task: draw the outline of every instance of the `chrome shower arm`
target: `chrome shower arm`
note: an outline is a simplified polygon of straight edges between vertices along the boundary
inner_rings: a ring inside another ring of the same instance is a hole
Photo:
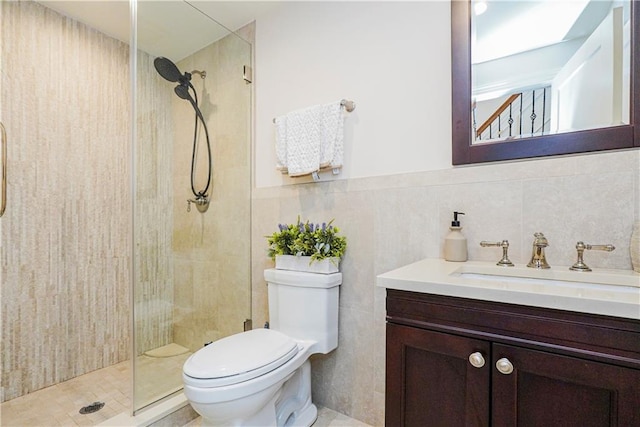
[[[207,74],[206,71],[194,70],[189,73],[191,74],[198,74],[203,79],[205,79]]]

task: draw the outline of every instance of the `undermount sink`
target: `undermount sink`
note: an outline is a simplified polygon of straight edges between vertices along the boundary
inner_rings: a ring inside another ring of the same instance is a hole
[[[570,271],[568,267],[554,266],[550,269],[533,269],[520,264],[513,267],[505,267],[497,266],[493,263],[468,261],[463,263],[449,262],[438,259],[426,259],[377,276],[377,285],[387,288],[418,292],[552,308],[589,313],[640,319],[640,275],[630,270],[617,270],[595,269],[591,272]]]
[[[496,290],[552,295],[556,297],[583,298],[594,300],[638,301],[640,310],[640,276],[626,272],[611,270],[604,270],[589,272],[578,272],[565,269],[553,269],[543,270],[524,267],[502,267],[487,265],[478,265],[468,264],[457,269],[451,273],[451,277],[458,277],[461,281],[472,285],[479,282],[489,284]]]
[[[590,272],[580,272],[558,269],[541,270],[524,267],[503,267],[484,265],[476,265],[470,264],[453,271],[450,275],[473,280],[485,280],[520,287],[525,286],[539,286],[566,287],[576,289],[589,289],[607,291],[623,291],[625,287],[635,293],[640,286],[640,276],[625,271],[605,270]]]

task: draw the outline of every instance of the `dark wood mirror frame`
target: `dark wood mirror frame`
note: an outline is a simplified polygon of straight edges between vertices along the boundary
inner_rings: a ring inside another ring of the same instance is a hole
[[[451,0],[451,17],[452,77],[452,165],[462,165],[486,162],[608,150],[640,147],[640,0],[630,0],[631,10],[631,35],[630,88],[631,92],[630,105],[630,124],[612,127],[533,137],[517,140],[472,145],[471,122],[471,2],[466,0]]]

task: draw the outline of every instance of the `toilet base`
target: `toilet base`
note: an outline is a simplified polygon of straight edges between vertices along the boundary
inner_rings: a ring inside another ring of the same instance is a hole
[[[252,427],[263,426],[265,427],[270,426],[277,427],[274,405],[280,393],[276,392],[275,396],[256,413],[245,419],[231,419],[221,422],[209,419],[202,414],[201,427]],[[195,408],[197,412],[197,407]]]
[[[300,368],[296,371],[292,377],[283,384],[281,393],[275,405],[276,411],[276,426],[281,427],[309,427],[314,423],[317,417],[317,409],[311,400],[311,368],[310,361],[306,360]]]
[[[248,402],[240,400],[230,403],[219,405],[200,404],[192,401],[191,405],[202,417],[202,427],[253,427],[257,426],[272,427],[309,427],[317,420],[317,409],[311,400],[311,366],[308,359],[280,385],[275,384],[259,394],[270,400],[252,414],[245,418],[235,416],[225,417],[221,412],[241,414],[242,406]]]
[[[291,420],[292,424],[285,424],[285,427],[309,427],[313,425],[317,419],[317,407],[313,404],[309,404],[305,409],[300,411],[296,416],[295,420]]]

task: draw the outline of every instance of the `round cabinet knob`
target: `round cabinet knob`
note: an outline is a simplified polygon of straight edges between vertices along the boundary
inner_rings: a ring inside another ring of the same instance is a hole
[[[480,352],[473,352],[468,358],[469,361],[471,365],[477,368],[482,368],[485,364],[485,360],[483,356]]]
[[[496,367],[500,373],[507,375],[511,374],[513,372],[514,368],[512,363],[506,358],[500,358],[496,363]]]

